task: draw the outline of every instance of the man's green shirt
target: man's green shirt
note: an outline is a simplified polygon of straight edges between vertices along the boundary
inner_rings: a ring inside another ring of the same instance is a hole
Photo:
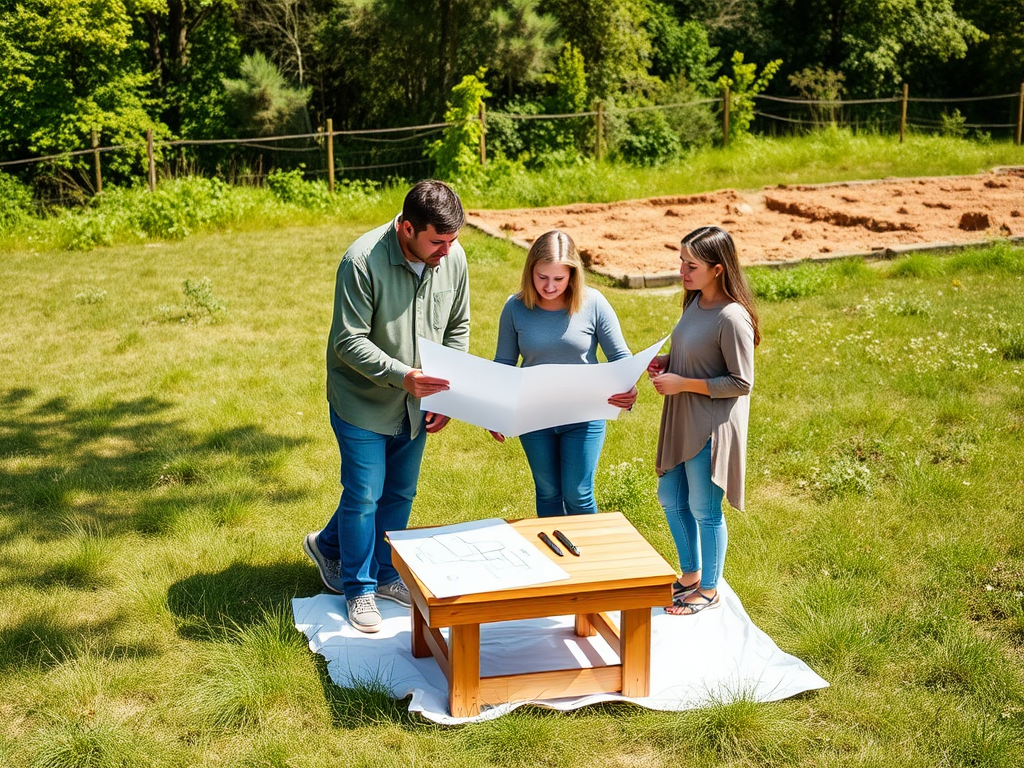
[[[422,337],[461,351],[469,351],[469,294],[466,255],[457,240],[437,267],[426,267],[421,278],[407,262],[397,239],[396,219],[359,237],[344,254],[337,272],[333,317],[327,349],[327,394],[331,405],[341,420],[378,434],[397,435],[407,415],[414,438],[424,426],[419,401],[403,389],[404,376],[413,368],[420,368],[417,338]]]

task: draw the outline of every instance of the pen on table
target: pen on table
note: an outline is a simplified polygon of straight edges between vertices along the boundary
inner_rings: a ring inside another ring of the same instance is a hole
[[[566,535],[559,530],[555,529],[554,532],[555,537],[575,556],[580,556],[580,550],[571,541]]]
[[[550,538],[544,531],[538,533],[538,537],[553,551],[559,556],[564,556],[561,550]]]

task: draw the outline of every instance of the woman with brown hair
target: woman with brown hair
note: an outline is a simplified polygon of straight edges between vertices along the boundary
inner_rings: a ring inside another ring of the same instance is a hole
[[[743,510],[746,445],[750,394],[754,379],[753,352],[760,339],[759,324],[751,293],[737,259],[735,245],[728,233],[717,227],[701,227],[683,238],[680,251],[680,272],[684,288],[683,313],[672,334],[669,354],[657,356],[647,369],[656,391],[665,397],[657,451],[658,493],[678,552],[682,574],[673,588],[673,602],[665,612],[676,615],[692,615],[719,604],[717,585],[722,575],[727,544],[727,530],[722,508],[723,497],[736,509]]]

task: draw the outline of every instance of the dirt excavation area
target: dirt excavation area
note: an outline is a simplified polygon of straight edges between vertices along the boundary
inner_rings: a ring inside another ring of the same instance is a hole
[[[600,204],[577,204],[537,209],[469,210],[469,223],[497,237],[511,238],[527,248],[534,238],[551,229],[563,229],[575,240],[589,268],[635,287],[663,284],[677,271],[679,240],[694,228],[710,224],[721,226],[733,235],[743,264],[781,263],[853,254],[883,254],[917,248],[985,242],[1001,238],[1024,238],[1024,168],[1014,167],[974,176],[897,179],[817,185],[782,185],[744,193],[729,189],[711,193]]]

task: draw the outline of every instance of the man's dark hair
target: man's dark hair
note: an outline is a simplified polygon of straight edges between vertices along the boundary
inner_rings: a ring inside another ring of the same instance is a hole
[[[408,193],[403,204],[402,220],[411,223],[416,234],[422,231],[429,225],[433,225],[438,234],[448,234],[457,233],[464,224],[465,216],[461,202],[457,194],[446,183],[436,180],[424,180],[417,183]]]

